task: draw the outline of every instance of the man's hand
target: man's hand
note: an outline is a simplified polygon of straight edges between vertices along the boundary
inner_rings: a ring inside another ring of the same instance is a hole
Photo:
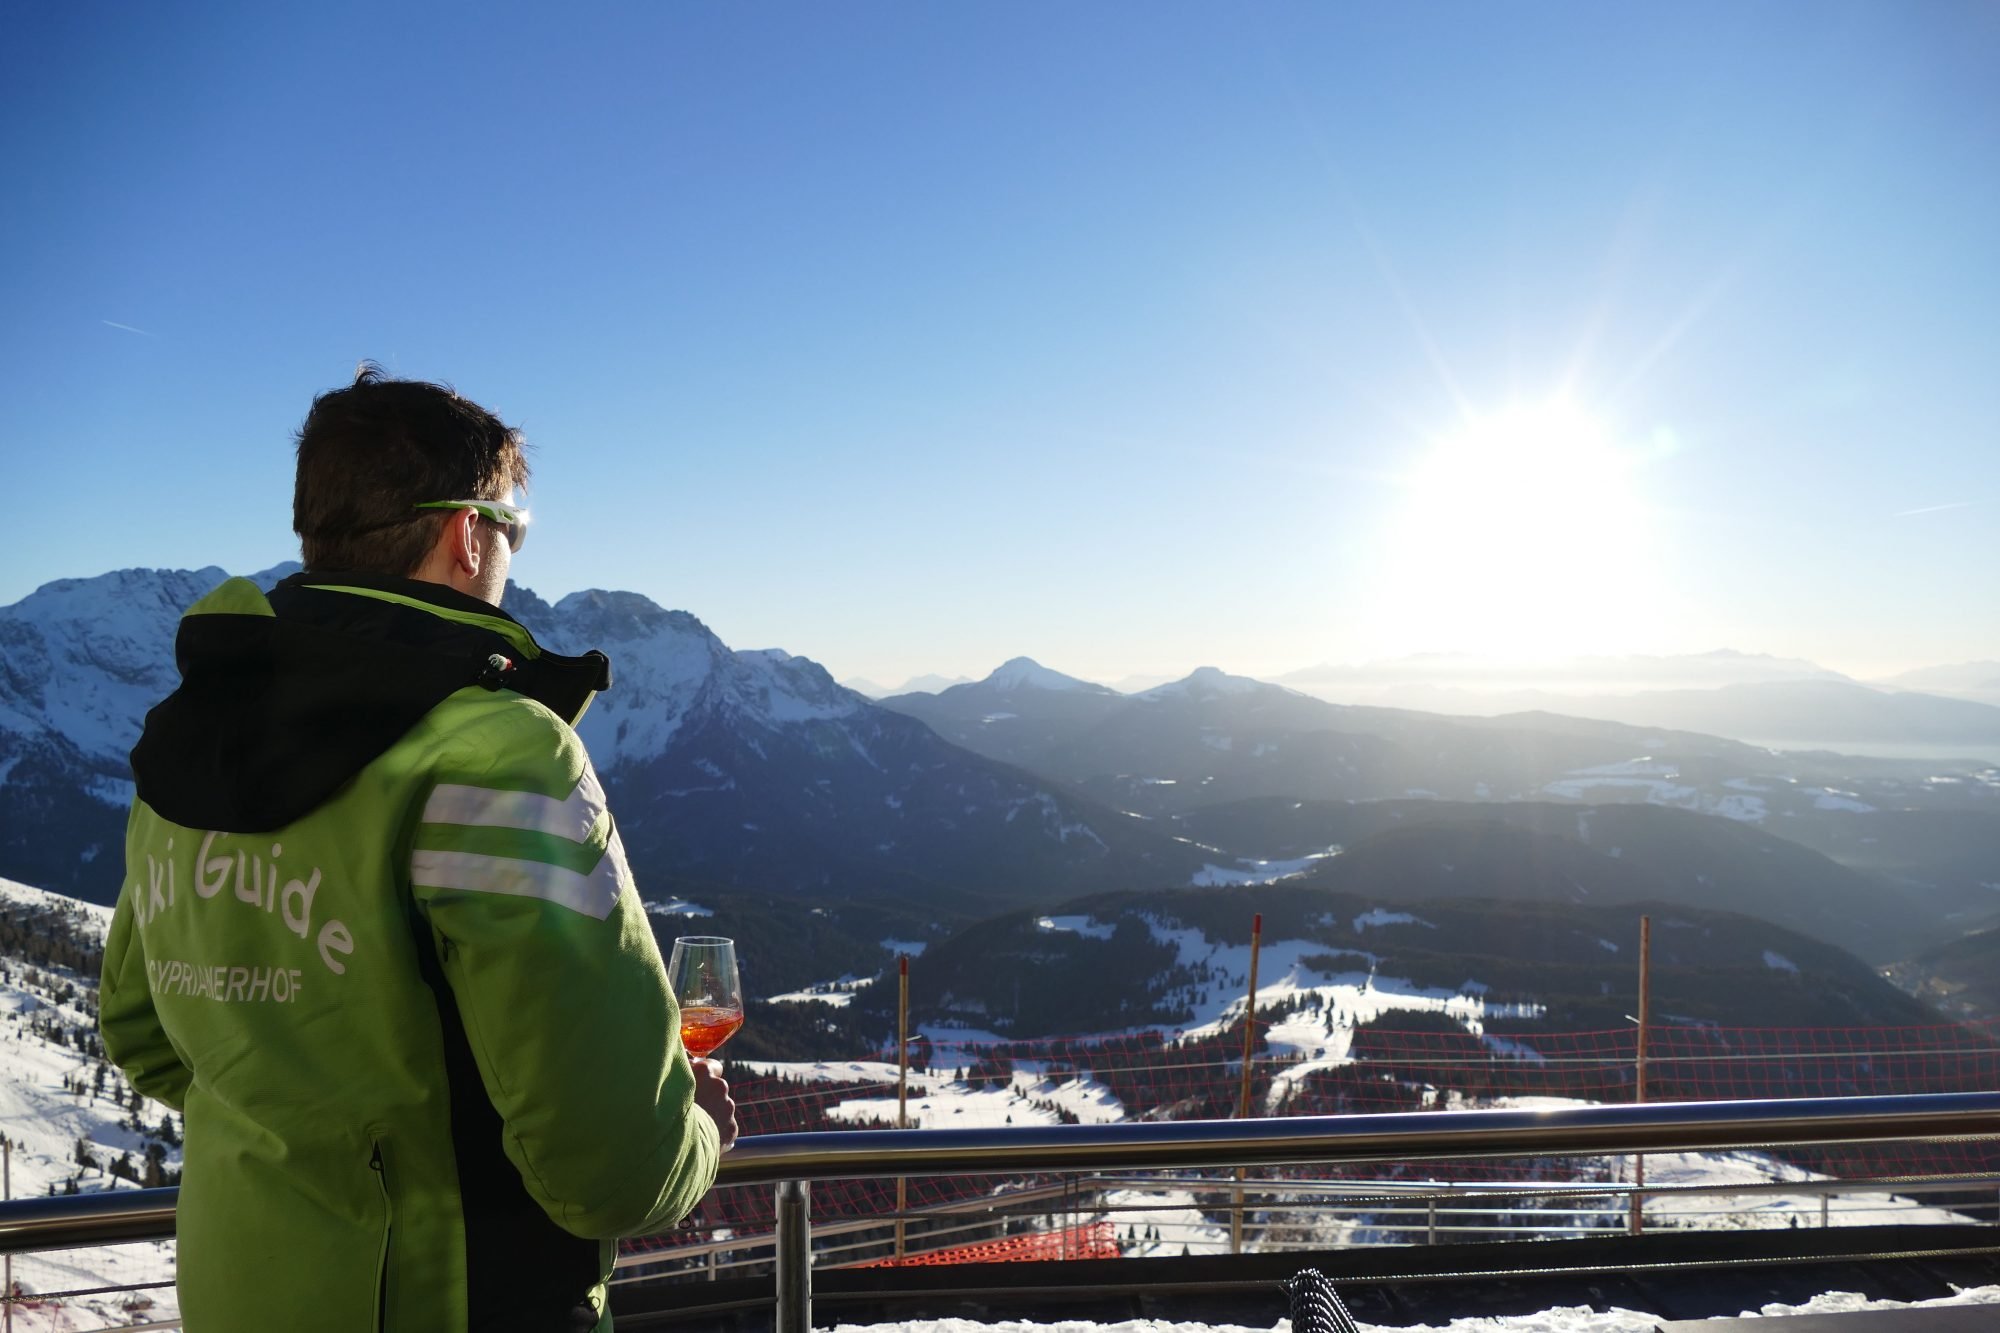
[[[710,1115],[720,1132],[720,1146],[725,1151],[732,1147],[737,1135],[736,1104],[731,1096],[728,1083],[706,1059],[693,1059],[691,1063],[695,1078],[694,1099],[696,1104]]]

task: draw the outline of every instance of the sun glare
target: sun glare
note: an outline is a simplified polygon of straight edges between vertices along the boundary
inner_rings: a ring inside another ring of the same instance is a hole
[[[1375,584],[1381,595],[1373,630],[1384,654],[1432,651],[1472,652],[1516,659],[1639,649],[1659,634],[1658,572],[1664,562],[1637,487],[1640,456],[1619,446],[1604,425],[1571,404],[1518,406],[1472,421],[1458,434],[1435,442],[1406,478],[1406,498],[1383,543],[1389,564]]]

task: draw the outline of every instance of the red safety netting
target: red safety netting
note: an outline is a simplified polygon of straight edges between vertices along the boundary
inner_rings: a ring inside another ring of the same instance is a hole
[[[1338,1015],[1302,1006],[1260,1010],[1251,1066],[1252,1115],[1282,1116],[1471,1109],[1542,1097],[1615,1104],[1636,1100],[1636,1028],[1591,1032],[1545,1031],[1535,1019],[1490,1020],[1476,1032],[1444,1014],[1400,1014],[1341,1030]],[[1190,1040],[1172,1032],[1008,1042],[962,1041],[940,1032],[912,1045],[911,1123],[917,1125],[1074,1123],[1080,1120],[1232,1118],[1243,1094],[1241,1020],[1231,1029]],[[1736,1028],[1669,1022],[1648,1029],[1647,1101],[1772,1099],[1990,1090],[2000,1087],[2000,1022],[1888,1028]],[[896,1123],[893,1063],[883,1075],[824,1078],[806,1066],[753,1066],[730,1071],[743,1132],[868,1131]],[[1770,1150],[1791,1165],[1832,1176],[1921,1175],[2000,1171],[2000,1145],[1977,1140]],[[1599,1160],[1566,1158],[1297,1168],[1264,1174],[1293,1178],[1580,1181],[1611,1177],[1621,1167]],[[773,1222],[769,1189],[718,1190],[703,1205],[696,1227],[675,1234],[696,1240],[723,1226],[742,1236],[768,1232]],[[814,1183],[813,1210],[817,1219],[860,1219],[895,1212],[895,1181],[880,1178]],[[981,1177],[912,1177],[905,1206],[916,1211],[1011,1192],[1043,1181]],[[1323,1027],[1321,1040],[1301,1040],[1301,1025]],[[670,1249],[680,1242],[671,1235],[638,1246]]]
[[[903,1256],[886,1258],[855,1265],[859,1267],[905,1267],[997,1262],[1025,1262],[1078,1259],[1121,1258],[1121,1252],[1112,1222],[1100,1221]]]

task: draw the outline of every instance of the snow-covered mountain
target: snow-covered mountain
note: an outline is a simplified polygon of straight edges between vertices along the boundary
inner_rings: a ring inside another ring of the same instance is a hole
[[[579,728],[615,799],[634,868],[669,897],[677,880],[740,885],[778,892],[1031,895],[1185,880],[1199,865],[1181,846],[1133,821],[945,742],[930,730],[835,683],[817,663],[774,649],[734,652],[688,612],[665,610],[637,593],[594,590],[572,594],[554,605],[510,583],[505,606],[556,652],[602,648],[613,661],[614,687],[595,703]],[[118,891],[118,852],[131,789],[127,759],[146,711],[178,683],[172,647],[179,614],[227,575],[211,568],[194,571],[130,570],[49,584],[0,613],[0,872],[106,903]],[[297,567],[287,564],[251,577],[266,588]]]
[[[0,609],[0,872],[104,902],[116,893],[116,855],[132,790],[127,760],[146,712],[179,681],[173,654],[175,630],[182,610],[228,576],[214,567],[194,571],[130,569],[46,584],[19,602]],[[288,563],[250,576],[266,588],[298,567]]]
[[[1181,881],[1199,866],[1191,852],[1127,817],[1080,803],[1057,788],[949,743],[929,728],[838,684],[816,662],[775,649],[733,652],[695,618],[630,593],[582,592],[551,606],[523,589],[510,589],[506,606],[543,641],[560,652],[599,646],[614,660],[614,688],[594,705],[579,729],[610,785],[636,870],[787,892],[857,892],[931,896],[958,891],[1017,898],[1079,886]]]

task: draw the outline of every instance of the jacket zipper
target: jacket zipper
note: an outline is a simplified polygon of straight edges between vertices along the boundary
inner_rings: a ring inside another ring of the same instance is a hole
[[[384,1219],[376,1282],[376,1306],[374,1327],[377,1333],[384,1333],[387,1327],[387,1310],[390,1248],[393,1230],[393,1210],[380,1143],[371,1144],[370,1169],[375,1173],[384,1208]]]

